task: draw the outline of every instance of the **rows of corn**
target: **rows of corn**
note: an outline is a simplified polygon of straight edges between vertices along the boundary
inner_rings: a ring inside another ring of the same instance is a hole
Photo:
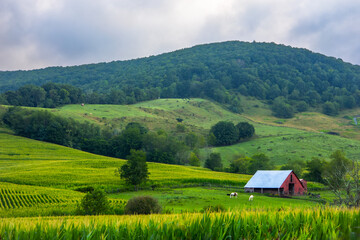
[[[9,188],[0,188],[0,209],[8,209],[15,208],[28,207],[35,206],[41,204],[55,204],[63,202],[63,200],[57,198],[50,195],[44,194],[33,194],[19,190],[17,190]]]
[[[258,210],[244,210],[240,212],[230,212],[218,213],[161,215],[139,216],[99,216],[44,218],[30,218],[0,219],[0,239],[360,239],[360,209],[321,208],[319,209],[297,209],[290,211],[268,210],[264,211]]]

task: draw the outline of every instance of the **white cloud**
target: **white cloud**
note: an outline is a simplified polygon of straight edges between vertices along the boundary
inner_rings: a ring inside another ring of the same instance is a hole
[[[101,1],[79,0],[1,0],[0,5],[0,70],[27,69],[56,65],[70,65],[106,61],[129,59],[157,54],[203,43],[231,40],[276,42],[299,47],[305,47],[315,51],[341,58],[360,65],[360,57],[356,54],[360,47],[358,40],[360,36],[360,14],[359,16],[360,5],[357,1],[323,0],[314,1],[306,0],[301,1],[289,0],[184,0],[174,1],[156,0],[152,1],[142,0],[107,0]]]

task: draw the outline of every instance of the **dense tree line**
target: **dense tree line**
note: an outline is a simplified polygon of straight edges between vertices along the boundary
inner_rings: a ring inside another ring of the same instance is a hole
[[[174,164],[189,164],[189,152],[190,148],[183,142],[178,140],[173,136],[168,135],[165,131],[151,132],[144,127],[137,123],[129,123],[124,130],[117,134],[109,129],[99,127],[86,121],[83,123],[78,122],[70,118],[59,117],[45,110],[39,111],[28,110],[18,107],[12,107],[7,110],[3,117],[3,122],[11,128],[18,135],[34,139],[58,144],[78,149],[97,154],[114,157],[123,158],[130,156],[131,150],[143,150],[146,154],[146,161]]]
[[[19,106],[53,108],[64,105],[69,104],[87,103],[92,104],[130,104],[142,101],[154,99],[158,98],[160,95],[160,90],[152,88],[144,90],[140,90],[139,88],[129,89],[125,91],[117,89],[112,89],[106,93],[100,93],[93,91],[85,93],[79,88],[68,84],[58,84],[50,82],[41,86],[27,85],[21,87],[15,91],[8,91],[0,95],[0,104]]]
[[[269,157],[262,153],[258,153],[260,154],[255,154],[251,157],[243,156],[236,157],[231,163],[227,171],[234,173],[249,174],[254,174],[258,170],[269,170],[274,169],[274,166],[270,160]]]
[[[200,97],[214,100],[227,106],[234,111],[241,111],[241,105],[239,94],[256,97],[274,104],[273,110],[275,115],[281,117],[291,117],[294,112],[304,111],[308,108],[314,108],[332,116],[340,110],[360,106],[360,67],[345,63],[341,60],[314,53],[310,51],[272,43],[250,43],[233,41],[227,42],[201,45],[151,57],[127,61],[116,61],[109,63],[92,64],[72,67],[55,67],[30,71],[12,71],[0,72],[0,92],[12,91],[27,84],[33,84],[40,86],[48,82],[67,84],[80,88],[88,95],[90,103],[132,103],[161,97],[170,98]],[[0,101],[5,101],[2,95]],[[38,99],[33,99],[34,105]]]
[[[46,83],[40,87],[33,85],[26,85],[21,87],[15,91],[8,91],[4,93],[0,99],[0,103],[5,104],[17,106],[42,107],[49,108],[53,108],[61,105],[79,103],[84,101],[84,96],[81,89],[67,84]]]
[[[9,126],[10,128],[14,130],[15,134],[37,140],[49,142],[78,149],[86,149],[88,142],[104,139],[109,132],[103,131],[97,126],[88,122],[80,123],[70,118],[66,118],[54,115],[48,111],[34,111],[25,109],[18,107],[12,107],[3,115],[3,122]]]

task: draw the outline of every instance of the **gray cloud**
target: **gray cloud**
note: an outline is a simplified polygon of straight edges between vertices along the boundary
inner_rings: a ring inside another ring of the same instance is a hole
[[[75,0],[1,0],[0,5],[0,70],[30,69],[58,65],[74,65],[86,63],[129,59],[157,54],[203,43],[231,40],[275,42],[305,48],[328,55],[338,57],[356,64],[360,64],[360,57],[357,53],[360,48],[360,13],[360,3],[354,0],[343,1],[337,0],[300,1],[290,0],[255,0],[251,1],[241,0],[189,0],[173,1],[157,0],[153,1],[141,0],[107,0],[101,1]]]

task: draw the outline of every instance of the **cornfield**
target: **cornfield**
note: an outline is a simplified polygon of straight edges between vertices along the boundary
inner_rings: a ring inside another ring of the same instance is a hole
[[[25,218],[3,219],[0,223],[0,239],[360,239],[360,209],[327,208],[316,209],[297,209],[290,212],[279,209],[262,211],[263,210],[244,210],[240,212],[228,212],[218,213],[161,215],[137,216],[89,216],[81,217]]]
[[[41,204],[55,204],[63,202],[63,200],[56,198],[46,194],[31,194],[23,191],[17,190],[12,189],[0,188],[0,208],[7,209],[26,207],[30,207],[35,206]]]

